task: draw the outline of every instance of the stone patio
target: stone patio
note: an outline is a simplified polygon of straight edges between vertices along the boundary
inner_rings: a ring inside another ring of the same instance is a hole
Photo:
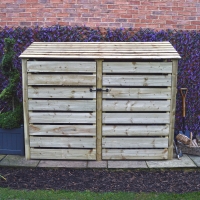
[[[124,168],[133,169],[133,168],[137,169],[158,168],[195,168],[200,167],[200,156],[186,155],[184,155],[179,161],[176,157],[172,160],[167,160],[141,161],[69,161],[61,160],[63,161],[57,160],[26,160],[25,157],[21,156],[11,155],[0,155],[0,167],[2,166],[15,167],[35,167],[56,168],[91,168],[112,169],[116,168],[120,169]]]

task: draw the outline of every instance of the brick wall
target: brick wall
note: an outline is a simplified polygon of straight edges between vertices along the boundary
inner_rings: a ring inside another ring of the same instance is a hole
[[[200,30],[200,0],[140,0],[142,1],[134,0],[0,0],[0,27],[9,26],[7,27],[26,26],[28,27],[33,26],[49,26],[58,24],[61,25],[68,25],[72,26],[76,25],[80,26],[99,27],[104,27],[117,28],[122,27],[126,28],[130,27],[135,28],[169,29],[194,30]]]

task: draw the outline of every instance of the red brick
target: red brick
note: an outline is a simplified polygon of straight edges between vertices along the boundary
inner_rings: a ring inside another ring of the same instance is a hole
[[[26,0],[26,3],[32,3],[33,4],[34,3],[38,4],[38,0]]]
[[[102,22],[114,22],[116,20],[112,18],[102,18],[102,20],[101,18]]]
[[[127,19],[115,19],[115,22],[127,22]]]
[[[6,16],[6,13],[0,13],[0,19],[3,18],[7,17]]]
[[[80,16],[83,17],[94,17],[96,15],[93,13],[84,13]]]
[[[141,20],[140,19],[136,19],[132,18],[134,19],[128,19],[127,23],[128,22],[137,23],[141,23]]]
[[[107,8],[110,9],[119,9],[119,5],[108,5]]]
[[[12,21],[13,19],[14,18],[10,18],[6,17],[7,18],[1,18],[2,23],[3,22]]]
[[[101,18],[89,18],[89,22],[101,22]]]
[[[124,19],[122,18],[127,18],[125,19],[129,18],[132,18],[132,14],[122,14],[121,13],[120,18]]]
[[[67,13],[57,13],[57,17],[62,17],[60,18],[64,17],[68,17],[70,15]]]
[[[10,3],[6,3],[6,8],[19,8],[19,5],[18,4]]]
[[[144,24],[142,23],[148,24],[152,24],[153,22],[153,20],[145,19],[141,19],[141,23]]]
[[[9,26],[13,27],[16,26],[16,22],[7,22],[6,25]],[[1,21],[0,23],[1,24]],[[0,25],[0,26],[1,26],[2,25]]]
[[[200,21],[191,21],[191,25],[200,25]]]
[[[20,26],[31,26],[31,22],[20,22]]]
[[[49,2],[54,3],[63,3],[63,0],[52,0]]]
[[[199,30],[200,12],[200,5],[199,0],[175,0],[171,1],[151,0],[147,1],[131,0],[126,1],[122,0],[102,0],[100,4],[98,0],[0,0],[4,3],[0,3],[0,21],[7,22],[8,26],[19,26],[27,21],[27,25],[33,26],[37,24],[40,26],[48,26],[52,24],[75,25],[85,25],[93,27],[101,26],[99,27],[101,28],[110,26],[115,28],[120,27],[126,27],[130,26],[136,28],[142,27],[146,28],[165,29],[169,28],[178,29]]]
[[[180,11],[178,12],[183,11],[184,8],[182,7],[172,7],[171,10],[174,11]]]
[[[145,17],[147,18],[145,19],[158,19],[159,17],[160,16],[150,15]]]
[[[186,25],[185,28],[187,30],[196,30],[196,26],[194,25]]]
[[[32,4],[30,3],[26,3],[24,4],[19,4],[19,7],[22,8],[32,8]]]
[[[13,17],[11,18],[19,17],[19,13],[8,13],[7,12],[6,17]]]
[[[161,15],[163,16],[158,16],[158,19],[165,21],[168,19],[169,20],[171,20],[173,16]],[[176,16],[175,15],[175,17],[176,17]]]
[[[19,17],[31,17],[31,13],[19,13]]]

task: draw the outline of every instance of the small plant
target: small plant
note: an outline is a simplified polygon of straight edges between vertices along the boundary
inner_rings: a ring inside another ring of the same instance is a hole
[[[7,38],[3,41],[5,42],[4,54],[1,62],[0,69],[1,67],[1,72],[8,78],[9,82],[8,86],[5,88],[3,90],[0,94],[0,99],[6,102],[11,105],[12,109],[12,111],[4,112],[5,113],[0,113],[0,127],[2,128],[9,129],[21,127],[20,126],[23,120],[23,110],[22,106],[17,97],[16,93],[17,87],[16,87],[19,82],[20,78],[20,75],[18,71],[13,65],[13,60],[15,53],[13,49],[15,43],[14,39]]]

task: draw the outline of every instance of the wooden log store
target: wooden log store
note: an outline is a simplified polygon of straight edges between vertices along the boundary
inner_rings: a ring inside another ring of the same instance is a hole
[[[25,153],[26,159],[54,159],[77,160],[126,160],[157,159],[172,159],[173,155],[173,144],[176,98],[177,71],[179,55],[169,42],[65,42],[34,42],[21,54],[23,74],[24,122],[25,136]]]

